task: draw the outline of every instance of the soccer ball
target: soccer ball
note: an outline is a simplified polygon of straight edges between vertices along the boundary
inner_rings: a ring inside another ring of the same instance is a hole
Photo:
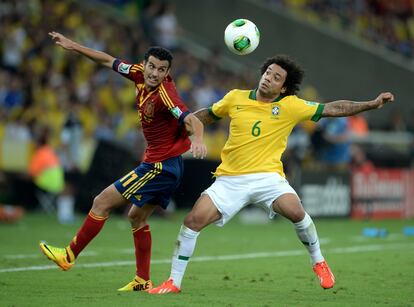
[[[254,23],[246,19],[237,19],[230,23],[226,28],[224,32],[224,39],[225,43],[231,52],[240,55],[246,55],[254,51],[257,47],[259,43],[260,39],[260,33],[258,29]]]

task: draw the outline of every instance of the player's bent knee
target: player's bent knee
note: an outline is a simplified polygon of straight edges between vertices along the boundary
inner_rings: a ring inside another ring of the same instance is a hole
[[[127,216],[130,223],[136,228],[140,228],[146,225],[147,223],[145,216],[135,213],[137,212],[132,212],[132,210],[130,210]]]
[[[206,226],[204,221],[199,217],[198,218],[196,214],[192,214],[191,211],[186,217],[184,221],[184,225],[194,231],[199,231],[204,227]]]
[[[294,210],[290,211],[288,216],[286,217],[290,220],[294,223],[295,223],[299,222],[303,220],[305,216],[305,212],[304,210],[296,209],[298,210]]]
[[[101,193],[95,197],[93,201],[92,210],[94,213],[104,216],[110,213],[111,207],[109,206],[107,201],[105,201],[105,197]]]

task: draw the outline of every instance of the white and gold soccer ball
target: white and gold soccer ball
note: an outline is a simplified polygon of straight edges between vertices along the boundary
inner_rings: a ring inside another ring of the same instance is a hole
[[[256,49],[259,44],[260,40],[260,33],[257,27],[254,23],[249,20],[245,19],[236,19],[227,26],[224,32],[224,40],[229,50],[236,54],[241,55],[246,55],[252,52]]]

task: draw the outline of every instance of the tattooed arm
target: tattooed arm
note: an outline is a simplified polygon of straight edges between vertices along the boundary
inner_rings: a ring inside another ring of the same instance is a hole
[[[382,107],[386,103],[394,101],[394,94],[387,92],[381,94],[375,99],[370,101],[358,102],[343,100],[334,101],[326,104],[324,104],[324,109],[322,113],[322,117],[342,117],[349,116],[365,111],[373,109],[378,109]]]
[[[213,123],[217,120],[212,116],[207,108],[203,108],[193,113],[204,125],[208,125]]]

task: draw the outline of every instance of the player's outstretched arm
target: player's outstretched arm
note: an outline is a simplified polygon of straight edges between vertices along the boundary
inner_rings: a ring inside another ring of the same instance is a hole
[[[349,116],[365,111],[373,109],[378,109],[387,103],[394,101],[394,95],[389,92],[385,92],[380,94],[375,100],[359,102],[344,100],[340,100],[327,103],[324,105],[324,109],[322,113],[322,117],[342,117]]]
[[[48,33],[56,44],[67,50],[72,50],[77,52],[89,58],[99,64],[107,67],[111,69],[115,58],[106,53],[89,48],[82,45],[69,39],[60,33],[52,31]]]
[[[192,152],[194,158],[199,158],[203,159],[207,154],[207,149],[204,143],[203,144],[203,139],[204,127],[202,123],[197,117],[191,113],[184,118],[184,123],[188,134],[193,136],[193,138],[190,151]]]
[[[211,124],[215,122],[215,118],[211,116],[211,115],[208,109],[207,108],[203,108],[193,113],[203,124],[203,125],[207,125]]]

